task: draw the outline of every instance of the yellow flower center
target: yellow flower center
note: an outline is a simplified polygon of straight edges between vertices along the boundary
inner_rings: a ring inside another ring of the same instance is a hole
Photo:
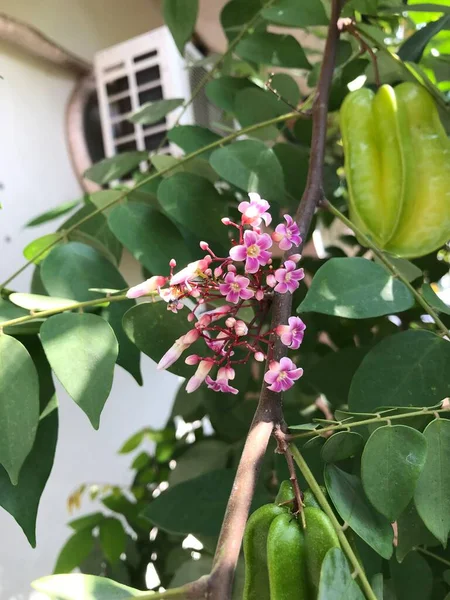
[[[259,255],[260,251],[259,247],[257,244],[253,244],[247,248],[247,255],[251,257],[256,257]]]
[[[278,380],[283,380],[287,377],[287,373],[285,371],[281,371],[278,376]]]
[[[240,287],[238,283],[232,283],[231,286],[230,286],[233,291],[238,292],[240,291]]]
[[[287,272],[285,276],[285,280],[286,282],[290,281],[291,277],[291,273],[289,272]]]

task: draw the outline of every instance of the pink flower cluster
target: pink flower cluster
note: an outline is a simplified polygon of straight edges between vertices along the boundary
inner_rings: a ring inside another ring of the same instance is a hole
[[[274,241],[282,251],[288,251],[299,246],[302,240],[297,225],[289,215],[284,216],[286,223],[278,224],[271,235],[261,230],[262,223],[266,228],[271,224],[270,205],[257,194],[249,193],[249,200],[237,205],[242,218],[237,224],[228,218],[222,219],[222,223],[237,230],[238,237],[234,239],[228,257],[218,257],[204,241],[199,245],[206,254],[202,259],[189,264],[175,274],[176,261],[169,261],[170,273],[168,277],[157,275],[128,290],[127,295],[131,299],[156,293],[167,304],[169,310],[176,312],[189,305],[188,321],[193,324],[188,332],[176,340],[158,363],[158,369],[166,369],[176,362],[191,345],[203,340],[206,353],[189,355],[185,360],[186,364],[198,367],[187,383],[186,392],[193,392],[204,382],[213,391],[238,394],[238,389],[229,384],[235,377],[235,366],[246,362],[251,358],[259,362],[267,359],[269,367],[264,379],[269,389],[275,392],[287,391],[304,372],[286,357],[279,362],[272,360],[274,336],[278,336],[283,344],[291,349],[298,349],[303,339],[305,325],[299,317],[290,317],[287,324],[268,331],[263,329],[264,320],[270,308],[270,301],[274,293],[294,293],[304,276],[303,268],[296,268],[301,256],[292,252],[277,270],[273,268],[272,248]],[[246,321],[242,317],[243,309],[251,309],[254,316]],[[216,367],[217,372],[215,379],[209,375]]]

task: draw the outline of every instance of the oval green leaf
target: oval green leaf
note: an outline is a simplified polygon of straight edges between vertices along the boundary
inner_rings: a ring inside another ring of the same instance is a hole
[[[148,152],[144,151],[134,151],[130,152],[123,152],[112,157],[106,158],[90,167],[84,174],[84,177],[100,185],[104,185],[129,174],[133,171],[137,169],[140,163],[148,158]]]
[[[353,578],[346,558],[343,552],[340,548],[331,548],[326,554],[321,568],[319,588],[317,600],[364,600],[364,596],[361,591],[357,583]]]
[[[297,312],[306,312],[311,311],[345,318],[362,319],[400,312],[411,308],[414,304],[414,300],[411,294],[404,284],[391,276],[382,266],[362,258],[352,257],[350,258],[333,258],[327,261],[316,273],[306,296],[302,303],[298,306]]]
[[[54,246],[61,241],[61,234],[57,233],[51,233],[38,238],[29,243],[23,250],[23,254],[26,260],[38,264],[42,262]]]
[[[148,591],[144,592],[118,583],[104,577],[100,577],[76,573],[77,574],[57,575],[44,577],[32,582],[32,587],[37,591],[59,600],[129,600],[130,597],[135,597],[144,595],[148,597]]]
[[[111,327],[103,318],[90,314],[81,314],[65,313],[49,318],[40,329],[41,339],[48,360],[55,374],[70,396],[86,414],[94,427],[98,430],[101,412],[111,389],[113,379],[114,367],[118,353],[118,343]]]
[[[413,552],[407,555],[405,559],[400,565],[396,560],[392,560],[390,564],[391,573],[397,600],[430,600],[433,586],[433,573],[426,559],[417,552]]]
[[[197,125],[180,125],[170,129],[167,135],[169,140],[181,148],[186,154],[194,152],[211,144],[221,139],[221,136],[204,127]],[[211,151],[202,154],[201,156],[209,156]]]
[[[138,111],[132,114],[129,118],[130,121],[137,124],[147,125],[156,123],[162,119],[168,114],[180,106],[183,102],[182,97],[177,99],[169,99],[143,104]]]
[[[294,37],[290,35],[265,32],[256,32],[244,38],[238,45],[235,51],[240,57],[253,63],[256,62],[261,64],[287,68],[302,69],[310,69],[311,66],[302,47]]]
[[[416,430],[403,425],[383,426],[374,431],[367,442],[362,456],[361,469],[361,477],[365,493],[373,506],[391,522],[396,521],[408,505],[414,494],[417,481],[424,466],[427,453],[427,443],[423,434]]]
[[[20,293],[13,293],[9,296],[9,300],[18,306],[30,311],[37,311],[54,310],[70,308],[74,306],[74,300],[63,298],[53,297],[36,294]]]
[[[295,0],[281,0],[273,5],[263,9],[262,14],[263,18],[272,23],[283,26],[292,27],[307,27],[317,25],[326,25],[328,20],[321,0],[312,0],[300,3]]]
[[[107,518],[100,521],[99,532],[99,540],[104,554],[111,565],[114,565],[120,558],[121,554],[125,551],[126,545],[127,537],[122,524],[118,519],[112,518]]]
[[[164,0],[163,5],[163,15],[165,23],[169,28],[180,54],[184,55],[184,47],[187,42],[192,36],[197,18],[198,10],[198,0]]]
[[[88,557],[94,546],[94,538],[91,530],[86,528],[75,532],[66,542],[59,554],[54,569],[54,574],[65,573],[69,573],[78,566]]]
[[[76,207],[80,204],[80,200],[76,200],[63,203],[52,209],[51,209],[32,219],[25,224],[24,227],[34,227],[60,217],[66,214]]]
[[[332,463],[347,459],[359,453],[364,443],[363,437],[359,434],[355,432],[350,432],[342,431],[335,434],[328,438],[321,450],[321,454],[325,463]]]

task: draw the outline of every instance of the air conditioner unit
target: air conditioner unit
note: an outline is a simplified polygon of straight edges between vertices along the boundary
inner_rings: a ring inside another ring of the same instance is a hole
[[[204,57],[192,43],[187,44],[185,51],[185,60],[179,53],[168,28],[164,26],[96,53],[94,60],[96,83],[105,153],[109,157],[125,151],[141,150],[165,152],[176,156],[180,154],[179,148],[166,140],[166,133],[174,124],[181,109],[170,113],[158,123],[150,125],[133,124],[127,118],[146,103],[163,99],[180,98],[188,99],[206,72],[205,66],[194,66]],[[180,124],[196,124],[215,129],[213,124],[223,120],[222,111],[210,103],[203,89],[181,117]]]

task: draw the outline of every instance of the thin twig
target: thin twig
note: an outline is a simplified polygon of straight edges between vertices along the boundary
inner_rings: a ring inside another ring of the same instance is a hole
[[[367,51],[371,58],[374,70],[375,80],[377,87],[381,87],[381,81],[377,57],[370,45],[366,43],[356,28],[354,23],[352,22],[346,24],[344,28],[347,32],[351,34],[359,43],[361,47],[362,52]]]
[[[419,552],[436,560],[449,567],[450,567],[450,561],[424,548],[417,546],[413,548],[415,549],[414,550]]]
[[[450,338],[450,331],[445,325],[439,317],[437,313],[420,293],[413,287],[409,281],[381,250],[375,245],[373,241],[366,236],[357,225],[346,217],[333,205],[325,199],[324,206],[343,223],[356,233],[365,246],[371,249],[378,258],[388,269],[388,270],[406,286],[417,301],[433,319],[438,327],[444,335]]]

